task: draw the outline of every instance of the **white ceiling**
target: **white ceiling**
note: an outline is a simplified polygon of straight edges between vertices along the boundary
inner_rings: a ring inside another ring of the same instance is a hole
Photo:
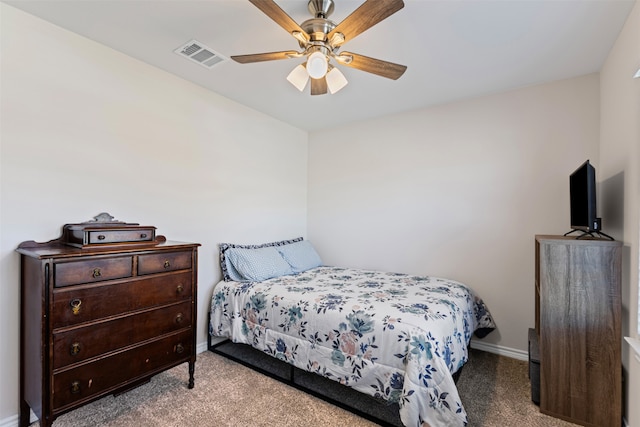
[[[340,65],[350,84],[334,95],[310,96],[308,86],[303,94],[286,81],[286,76],[301,60],[290,59],[242,65],[229,60],[207,69],[174,53],[176,49],[194,38],[224,56],[300,49],[295,39],[247,0],[1,0],[8,4],[178,76],[302,129],[312,131],[356,121],[599,71],[634,4],[634,0],[472,0],[405,0],[405,8],[343,45],[344,50],[405,65],[409,68],[400,79],[395,81]],[[306,0],[276,0],[277,4],[298,23],[310,18]],[[335,0],[335,12],[329,18],[338,24],[365,0]]]

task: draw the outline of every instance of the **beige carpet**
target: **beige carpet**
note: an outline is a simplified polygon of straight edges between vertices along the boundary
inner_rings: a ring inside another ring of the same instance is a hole
[[[109,396],[61,416],[53,423],[53,427],[124,427],[243,426],[351,426],[355,427],[376,426],[373,423],[208,351],[198,355],[195,373],[195,389],[187,389],[188,372],[186,363],[156,376],[147,384],[117,397]],[[469,362],[465,367],[458,385],[463,403],[468,413],[470,427],[541,426],[575,426],[539,413],[537,408],[530,400],[527,363],[483,352],[473,350]]]

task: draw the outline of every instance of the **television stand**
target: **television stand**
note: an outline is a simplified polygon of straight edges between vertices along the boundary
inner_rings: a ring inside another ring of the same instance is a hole
[[[587,231],[575,229],[572,230],[564,234],[564,236],[567,236],[575,232],[581,231],[583,233],[579,236],[575,238],[578,240],[584,238],[585,236],[589,236],[593,238],[605,238],[609,240],[614,241],[615,239],[607,234],[600,231]]]
[[[538,339],[538,366],[532,365],[532,381],[536,380],[536,368],[539,369],[540,412],[583,426],[620,427],[622,415],[622,400],[621,339],[622,309],[621,273],[623,246],[621,241],[594,240],[590,239],[579,240],[569,237],[535,235],[535,328],[534,337]]]

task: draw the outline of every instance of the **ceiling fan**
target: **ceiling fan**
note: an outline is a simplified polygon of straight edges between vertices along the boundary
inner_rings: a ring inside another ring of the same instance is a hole
[[[272,0],[248,0],[293,36],[299,43],[301,51],[287,51],[231,56],[232,59],[242,64],[274,60],[306,57],[306,61],[294,69],[286,79],[302,92],[310,79],[311,83],[311,95],[321,95],[329,92],[333,94],[345,86],[348,82],[339,69],[330,63],[332,59],[339,64],[395,80],[402,76],[407,67],[405,66],[349,52],[338,53],[340,46],[393,14],[404,7],[403,0],[367,0],[338,25],[327,18],[334,10],[334,0],[308,0],[308,10],[315,17],[305,21],[299,25]]]

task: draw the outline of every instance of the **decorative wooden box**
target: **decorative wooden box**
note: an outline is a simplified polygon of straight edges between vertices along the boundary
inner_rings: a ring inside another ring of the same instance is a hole
[[[150,226],[142,226],[136,223],[127,223],[120,221],[114,221],[114,217],[106,213],[101,213],[91,221],[75,224],[67,224],[63,226],[62,243],[75,247],[81,248],[121,246],[122,245],[154,245],[166,241],[163,236],[156,237],[156,227]]]

